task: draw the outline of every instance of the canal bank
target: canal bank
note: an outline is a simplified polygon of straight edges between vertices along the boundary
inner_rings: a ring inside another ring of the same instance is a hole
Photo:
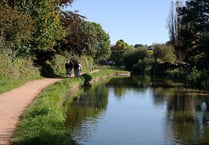
[[[117,72],[120,74],[119,72],[124,73],[123,71],[109,70],[103,70],[93,73],[87,73],[77,78],[73,78],[65,79],[61,81],[55,83],[54,85],[50,86],[40,93],[29,107],[24,112],[21,117],[21,121],[18,123],[16,131],[11,143],[13,145],[29,145],[33,144],[38,145],[46,144],[55,145],[75,145],[76,143],[71,139],[70,134],[68,130],[66,130],[65,123],[65,110],[63,106],[63,102],[67,99],[66,97],[70,94],[79,93],[80,89],[75,89],[82,87],[88,81],[92,83],[97,82],[94,80],[98,80],[106,78],[111,77]],[[129,74],[127,71],[127,75]]]

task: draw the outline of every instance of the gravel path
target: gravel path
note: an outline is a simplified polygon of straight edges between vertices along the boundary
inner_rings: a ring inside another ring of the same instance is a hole
[[[62,79],[48,78],[43,78],[45,79],[36,80],[28,82],[21,86],[10,91],[0,94],[0,145],[10,145],[10,139],[11,139],[13,135],[20,116],[25,109],[41,91],[41,90],[54,83]]]

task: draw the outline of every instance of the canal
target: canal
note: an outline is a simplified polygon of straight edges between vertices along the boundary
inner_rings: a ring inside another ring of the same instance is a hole
[[[209,95],[197,90],[176,85],[175,87],[171,81],[158,79],[154,80],[147,76],[133,76],[129,78],[114,78],[107,82],[89,88],[81,95],[74,98],[72,102],[68,104],[67,115],[67,126],[69,129],[73,139],[80,145],[186,145],[191,144],[196,145],[209,144]]]

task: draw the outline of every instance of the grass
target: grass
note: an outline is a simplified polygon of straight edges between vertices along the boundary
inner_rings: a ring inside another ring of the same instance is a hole
[[[0,79],[0,87],[1,85],[0,89],[0,93],[2,93],[10,90],[17,87],[22,85],[26,82],[30,80],[35,80],[43,78],[40,76],[35,76],[33,77],[29,77],[25,79],[19,79],[15,80],[7,79]]]
[[[21,116],[21,120],[18,124],[16,132],[12,140],[12,145],[76,145],[77,143],[72,140],[70,133],[65,127],[65,108],[63,105],[66,100],[66,97],[76,93],[71,92],[75,87],[79,87],[83,86],[85,82],[100,77],[108,76],[115,72],[116,70],[107,69],[109,70],[101,70],[97,72],[84,74],[77,78],[71,78],[60,81],[50,86],[40,93],[40,94],[33,102],[25,111]],[[77,89],[80,90],[82,89]],[[77,92],[78,95],[78,90]]]

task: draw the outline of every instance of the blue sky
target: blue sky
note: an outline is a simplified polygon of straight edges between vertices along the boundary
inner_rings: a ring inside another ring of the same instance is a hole
[[[164,43],[169,40],[167,25],[167,20],[170,10],[171,0],[112,0],[75,0],[72,5],[67,9],[73,11],[78,10],[79,14],[83,15],[87,17],[87,21],[95,22],[101,25],[104,30],[110,35],[111,44],[115,44],[116,41],[122,39],[130,45],[141,44],[145,44],[149,45],[157,43]]]

